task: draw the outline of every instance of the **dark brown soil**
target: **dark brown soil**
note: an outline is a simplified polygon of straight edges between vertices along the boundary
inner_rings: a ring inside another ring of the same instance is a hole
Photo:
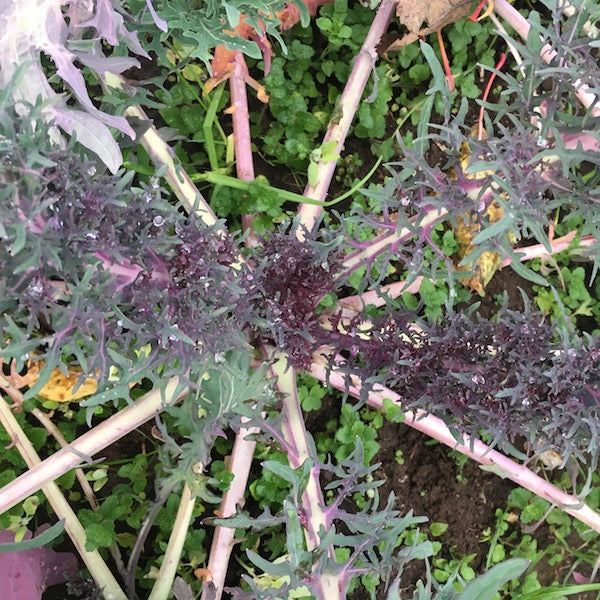
[[[395,505],[403,514],[412,509],[414,515],[427,516],[430,522],[446,523],[448,527],[444,534],[436,539],[442,543],[442,551],[438,556],[448,559],[475,554],[469,565],[477,573],[484,573],[489,545],[480,542],[485,528],[495,529],[496,522],[495,509],[505,509],[508,495],[515,486],[512,482],[481,470],[476,462],[470,460],[461,468],[446,446],[431,442],[427,437],[405,425],[386,422],[378,432],[378,438],[381,448],[373,462],[382,462],[374,477],[385,482],[379,489],[383,504],[392,491],[396,497]],[[405,567],[401,580],[400,598],[411,598],[418,580],[426,581],[427,576],[425,562],[413,561]],[[538,580],[543,586],[564,580],[569,567],[562,561],[555,567],[541,560],[535,567]],[[540,550],[556,542],[547,525],[542,525],[532,534]],[[364,590],[356,590],[350,600],[367,600],[371,596]],[[596,592],[571,596],[577,600],[599,600]],[[400,449],[405,463],[398,464],[395,453]],[[383,588],[378,591],[377,600],[387,598]],[[581,541],[571,540],[571,547],[576,547]],[[428,531],[428,524],[423,524],[422,531]]]
[[[505,507],[508,494],[514,486],[509,482],[489,473],[481,471],[475,462],[469,460],[461,470],[455,460],[449,456],[448,448],[440,444],[430,445],[424,435],[402,424],[386,423],[379,431],[380,451],[374,460],[382,463],[375,476],[386,481],[380,489],[384,502],[390,492],[396,494],[396,506],[403,514],[411,510],[416,515],[428,516],[429,522],[447,523],[449,528],[440,539],[449,558],[451,549],[459,556],[476,555],[470,566],[480,573],[485,565],[486,547],[479,543],[483,530],[495,526],[495,509]],[[417,581],[426,577],[425,563],[415,561],[408,565],[402,578],[402,597],[410,597]],[[398,450],[402,451],[405,464],[398,464],[394,456]]]

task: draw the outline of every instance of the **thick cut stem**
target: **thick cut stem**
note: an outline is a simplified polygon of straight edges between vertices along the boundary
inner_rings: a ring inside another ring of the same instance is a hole
[[[507,478],[550,502],[600,533],[600,515],[575,496],[568,494],[534,473],[526,467],[521,465],[477,439],[473,439],[465,434],[459,443],[450,430],[442,420],[421,410],[413,411],[404,411],[404,423],[416,429],[488,467],[502,477]],[[313,362],[310,372],[312,376],[337,388],[344,391],[348,389],[345,375],[334,371],[328,375],[324,364],[320,360]],[[402,407],[401,396],[389,389],[376,384],[369,393],[367,403],[378,410],[383,410],[384,400],[389,400],[398,406]],[[353,396],[359,399],[361,391],[361,382],[354,378],[348,392]]]
[[[50,435],[52,435],[61,447],[65,447],[69,444],[59,429],[45,412],[35,406],[30,412],[40,423]],[[82,469],[78,468],[74,470],[78,481],[88,502],[93,510],[97,511],[99,505],[93,490]],[[8,380],[0,375],[0,385],[17,406],[21,407],[23,403],[23,396],[19,390],[13,387]],[[125,567],[123,563],[119,548],[117,544],[113,544],[109,549],[118,571],[124,578],[125,574]]]
[[[230,78],[231,104],[230,110],[232,115],[236,168],[236,172],[239,179],[249,181],[255,179],[251,143],[246,84],[243,73],[246,68],[243,53],[238,50],[235,54],[235,64],[233,72]]]
[[[313,465],[310,471],[307,486],[302,496],[304,512],[307,546],[310,551],[318,548],[320,541],[320,530],[329,531],[333,525],[325,509],[325,503],[320,485],[320,469],[314,446],[309,443],[308,436],[297,393],[295,373],[293,368],[289,365],[285,356],[281,356],[272,366],[272,372],[277,378],[277,387],[283,396],[283,416],[282,431],[288,451],[288,460],[293,469],[299,469],[306,460],[313,460]],[[344,584],[339,576],[329,572],[314,574],[314,585],[318,600],[341,600],[345,598]]]
[[[44,486],[85,461],[91,461],[91,456],[113,443],[158,414],[167,406],[174,404],[187,392],[186,388],[178,389],[179,383],[178,378],[173,377],[163,391],[156,389],[146,394],[133,404],[125,408],[84,434],[74,441],[0,489],[0,513],[11,508]]]
[[[247,69],[243,53],[238,50],[235,54],[235,64],[233,72],[230,78],[231,104],[230,110],[232,115],[236,169],[237,176],[240,180],[251,181],[255,178],[251,141],[247,95],[245,76]],[[242,224],[244,231],[248,231],[255,242],[255,238],[251,234],[253,214],[242,215]]]
[[[375,73],[375,64],[377,60],[376,46],[387,29],[391,18],[395,11],[396,3],[390,0],[382,0],[360,52],[354,60],[354,65],[343,92],[337,103],[322,144],[335,140],[337,144],[333,154],[340,155],[351,124],[370,76]],[[326,198],[336,166],[337,160],[319,162],[315,187],[307,185],[303,195],[322,201]],[[300,222],[308,231],[313,228],[322,210],[321,206],[303,205],[299,209]]]
[[[304,420],[297,397],[297,390],[294,370],[288,365],[286,357],[282,357],[272,366],[272,371],[277,377],[277,388],[284,396],[283,405],[284,409],[283,435],[289,450],[288,459],[292,468],[299,469],[305,461],[315,458],[310,450]],[[322,526],[327,531],[332,524],[327,521],[324,509],[325,505],[319,483],[320,469],[316,463],[312,468],[308,486],[303,498],[306,502],[307,512],[310,516],[307,523],[308,545],[311,551],[319,545],[319,531]]]
[[[386,297],[395,298],[406,292],[411,293],[418,293],[424,276],[417,276],[410,284],[405,280],[395,282],[382,286],[380,290],[371,290],[358,294],[341,298],[339,302],[341,307],[359,311],[366,305],[373,305],[377,307],[384,306],[387,301]],[[572,231],[562,237],[550,240],[551,251],[549,252],[543,244],[539,244],[513,249],[514,254],[518,256],[520,263],[536,258],[548,258],[567,249],[578,232]],[[595,242],[594,236],[585,236],[579,241],[578,248],[582,249],[592,246]],[[509,256],[501,262],[499,269],[509,266],[513,261]]]
[[[240,429],[236,436],[229,463],[229,470],[234,476],[229,488],[225,493],[220,505],[219,514],[220,518],[226,518],[235,514],[237,507],[243,504],[246,487],[256,445],[256,441],[245,439],[250,435],[258,433],[258,428],[252,427]],[[207,567],[208,575],[203,587],[201,600],[219,600],[222,596],[229,559],[233,548],[234,542],[235,529],[221,526],[217,526],[214,533]]]
[[[150,126],[142,135],[139,141],[145,149],[156,166],[165,165],[164,177],[179,200],[183,202],[189,212],[193,211],[208,225],[213,225],[217,220],[216,216],[197,188],[181,165],[176,164],[173,150],[168,145],[161,137],[154,126]],[[139,106],[131,106],[125,110],[126,116],[133,117],[145,121],[149,121],[148,117]]]

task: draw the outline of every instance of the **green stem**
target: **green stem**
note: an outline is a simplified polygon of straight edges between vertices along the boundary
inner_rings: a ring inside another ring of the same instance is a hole
[[[352,188],[341,195],[329,201],[320,201],[312,198],[308,198],[302,195],[266,184],[261,186],[267,191],[274,192],[278,194],[283,200],[299,203],[309,204],[317,206],[326,207],[332,206],[349,197],[365,185],[375,172],[382,162],[382,157],[380,157],[369,171],[361,180],[354,184]],[[248,193],[254,181],[244,181],[231,176],[226,175],[213,171],[191,176],[192,181],[203,181],[240,190]]]
[[[215,90],[209,103],[207,109],[206,104],[193,86],[189,82],[186,78],[180,75],[179,79],[190,91],[194,96],[196,100],[206,111],[205,118],[203,124],[203,129],[208,126],[210,129],[210,136],[214,141],[214,137],[212,133],[212,126],[215,125],[218,131],[224,146],[227,142],[227,136],[219,122],[216,118],[218,107],[224,88],[224,83],[220,84]],[[197,79],[197,83],[201,89],[203,84],[202,81]]]
[[[214,171],[219,168],[213,132],[213,123],[217,125],[223,137],[223,144],[227,143],[226,137],[216,117],[216,114],[224,88],[224,83],[216,88],[213,95],[208,109],[205,116],[202,126],[205,142],[205,147],[208,155],[211,168]]]
[[[195,501],[195,497],[193,497],[189,485],[186,483],[183,488],[179,507],[160,570],[148,600],[167,600],[171,591],[186,537],[192,518]]]
[[[149,166],[144,166],[134,163],[125,160],[122,166],[128,170],[131,170],[142,175],[154,176],[156,172],[156,168]]]

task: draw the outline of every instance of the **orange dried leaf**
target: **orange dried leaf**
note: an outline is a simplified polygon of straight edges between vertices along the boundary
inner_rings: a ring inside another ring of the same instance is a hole
[[[205,568],[198,568],[194,570],[194,575],[199,579],[204,579],[205,582],[211,582],[213,578],[212,579],[212,574],[210,570]]]

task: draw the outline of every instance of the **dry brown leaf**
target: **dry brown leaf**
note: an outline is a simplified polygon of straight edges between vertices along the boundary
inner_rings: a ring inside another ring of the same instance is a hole
[[[459,247],[459,251],[455,257],[456,266],[457,270],[466,270],[473,271],[473,275],[459,280],[462,284],[476,292],[482,294],[486,286],[500,265],[500,254],[489,251],[483,252],[476,261],[474,265],[472,263],[464,266],[457,266],[461,260],[475,249],[472,240],[482,228],[479,219],[473,220],[473,212],[464,217],[459,216],[453,229],[456,241]],[[496,222],[501,216],[494,216],[503,210],[498,206],[490,205],[484,216],[488,218],[490,223]]]
[[[493,201],[482,215],[475,211],[470,211],[463,216],[458,217],[453,228],[456,241],[459,249],[455,257],[456,269],[473,271],[473,275],[459,280],[462,284],[482,295],[485,288],[500,265],[501,261],[498,253],[486,251],[481,254],[474,264],[459,266],[460,261],[475,249],[472,240],[480,232],[482,219],[492,224],[500,220],[503,216],[504,212],[498,203]],[[461,166],[464,173],[470,161],[471,155],[469,145],[465,141],[461,148]],[[464,174],[468,179],[482,179],[492,171],[481,171],[473,174]]]
[[[383,52],[388,52],[397,50],[415,41],[420,37],[426,36],[447,25],[455,22],[469,13],[472,0],[397,0],[396,13],[400,21],[408,30],[408,34],[390,44]],[[427,26],[423,27],[426,22]]]

